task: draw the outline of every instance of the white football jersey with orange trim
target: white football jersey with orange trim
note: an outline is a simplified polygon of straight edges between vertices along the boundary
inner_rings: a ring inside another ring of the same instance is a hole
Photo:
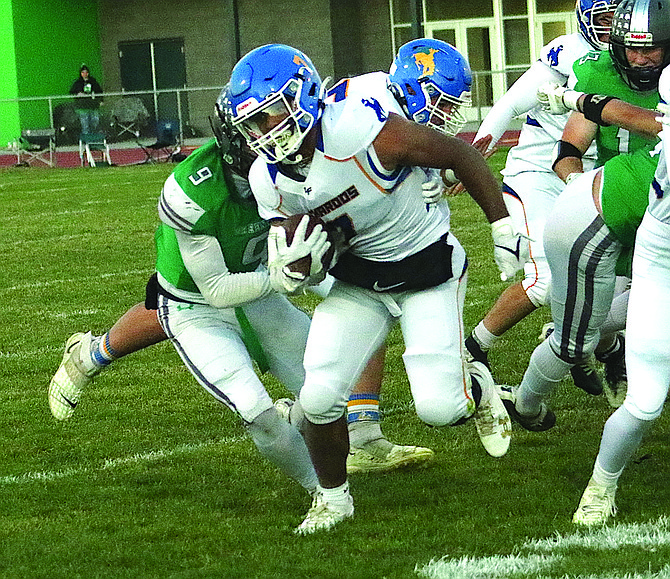
[[[270,165],[259,159],[253,164],[249,178],[252,190],[258,202],[260,215],[266,219],[310,212],[328,222],[336,222],[348,234],[351,252],[360,257],[375,261],[398,261],[421,250],[440,239],[449,229],[449,212],[442,205],[428,208],[422,199],[421,186],[427,177],[425,169],[401,167],[389,172],[381,166],[372,144],[390,114],[404,115],[400,107],[386,87],[386,73],[372,73],[342,81],[330,90],[323,115],[317,126],[317,146],[311,163],[305,168],[288,165]]]

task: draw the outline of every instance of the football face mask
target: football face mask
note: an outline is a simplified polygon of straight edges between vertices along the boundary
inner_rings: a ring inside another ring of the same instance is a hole
[[[234,124],[244,136],[252,151],[262,157],[269,163],[284,161],[298,150],[304,137],[314,123],[314,118],[310,113],[295,107],[296,98],[287,95],[296,94],[300,84],[294,80],[290,80],[282,92],[271,94],[259,105],[248,110],[241,116],[234,120]]]
[[[453,136],[457,134],[466,123],[466,119],[461,110],[462,106],[471,106],[471,93],[465,90],[459,97],[455,97],[442,91],[436,86],[430,82],[420,84],[426,96],[426,105],[424,109],[418,112],[413,115],[413,120],[420,124],[424,124],[448,135]]]

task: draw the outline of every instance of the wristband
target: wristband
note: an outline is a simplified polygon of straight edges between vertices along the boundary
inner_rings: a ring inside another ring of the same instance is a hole
[[[581,111],[586,119],[599,125],[600,126],[609,126],[610,124],[602,120],[602,115],[603,109],[608,102],[615,99],[617,97],[594,94],[587,94],[585,97],[581,107]]]

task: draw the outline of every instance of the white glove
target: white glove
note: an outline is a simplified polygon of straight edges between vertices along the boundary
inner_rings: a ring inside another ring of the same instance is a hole
[[[321,259],[331,245],[327,238],[327,234],[320,225],[315,226],[309,237],[305,238],[309,217],[304,215],[295,231],[291,246],[286,243],[286,232],[283,227],[271,226],[268,238],[268,266],[272,288],[281,293],[293,293],[308,283],[308,276],[298,272],[292,271],[286,266],[308,255],[312,257],[309,276],[321,274],[323,268]]]
[[[658,103],[656,110],[660,112],[663,115],[655,118],[656,121],[666,126],[670,125],[670,105],[663,103]]]
[[[544,111],[553,114],[558,115],[567,113],[571,111],[579,111],[577,101],[584,93],[577,91],[571,90],[552,82],[548,82],[540,86],[537,91],[537,99]]]
[[[434,172],[427,173],[428,180],[422,184],[422,194],[424,203],[428,206],[438,203],[443,197],[445,189],[445,185],[440,175]]]
[[[521,269],[529,258],[530,249],[529,242],[529,238],[516,230],[509,215],[492,223],[491,228],[494,245],[494,257],[496,264],[501,272],[500,277],[502,281],[506,281],[512,277]]]
[[[444,169],[442,172],[442,177],[443,181],[447,187],[452,187],[460,182],[460,181],[452,169]]]

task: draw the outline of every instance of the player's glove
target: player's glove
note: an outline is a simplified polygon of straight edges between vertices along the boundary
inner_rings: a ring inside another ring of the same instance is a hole
[[[544,111],[555,115],[564,114],[573,111],[579,111],[577,100],[585,93],[569,89],[552,82],[548,82],[540,86],[537,91],[537,99]]]
[[[663,103],[658,103],[656,110],[660,112],[662,116],[656,117],[657,121],[665,126],[670,126],[670,105]]]
[[[427,178],[429,179],[422,184],[422,197],[428,209],[430,205],[438,203],[443,197],[445,190],[445,185],[440,175],[435,172],[427,172]]]
[[[272,288],[281,293],[294,293],[308,285],[312,278],[323,274],[322,258],[329,248],[331,243],[327,240],[327,234],[320,225],[315,226],[309,237],[305,237],[309,220],[309,216],[305,216],[297,227],[291,245],[287,244],[285,228],[281,227],[271,227],[268,237],[268,267]],[[288,265],[309,255],[311,256],[310,276],[289,270]]]
[[[502,281],[506,281],[512,277],[521,269],[529,258],[530,249],[529,242],[529,238],[516,230],[509,215],[492,223],[491,228],[494,245],[494,257],[496,264],[501,272],[500,276]]]

